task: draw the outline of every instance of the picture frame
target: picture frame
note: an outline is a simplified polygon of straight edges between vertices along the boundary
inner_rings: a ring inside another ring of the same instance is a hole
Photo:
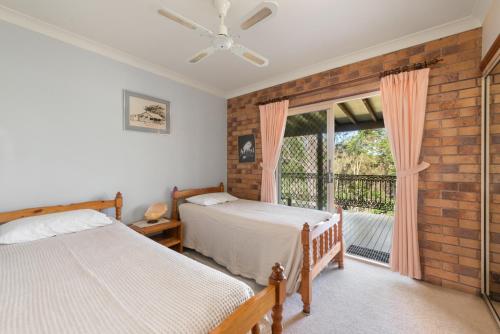
[[[123,115],[124,129],[129,130],[165,134],[169,134],[171,125],[170,122],[170,101],[165,100],[126,90],[123,90]]]
[[[253,134],[238,136],[238,154],[240,163],[254,163],[256,160],[255,137],[254,133]]]

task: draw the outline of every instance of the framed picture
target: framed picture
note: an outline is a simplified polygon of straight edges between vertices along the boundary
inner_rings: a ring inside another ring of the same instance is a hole
[[[157,133],[166,134],[170,134],[170,102],[168,101],[125,90],[123,91],[124,99],[124,128],[127,130],[132,130]]]
[[[255,150],[255,135],[251,134],[252,135],[247,135],[239,136],[238,139],[238,143],[239,161],[240,163],[244,163],[255,162],[256,157],[254,156],[256,155]]]

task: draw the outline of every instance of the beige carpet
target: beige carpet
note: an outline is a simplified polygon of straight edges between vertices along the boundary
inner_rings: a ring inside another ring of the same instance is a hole
[[[385,268],[346,258],[345,270],[339,270],[334,266],[326,269],[314,282],[312,311],[310,316],[303,315],[300,297],[297,293],[288,297],[285,306],[285,333],[295,334],[362,333],[500,333],[496,323],[483,300],[479,297],[405,278]],[[211,260],[191,250],[187,250],[185,254],[199,261],[224,272],[229,273]],[[256,291],[262,288],[253,281],[235,276],[248,284]]]

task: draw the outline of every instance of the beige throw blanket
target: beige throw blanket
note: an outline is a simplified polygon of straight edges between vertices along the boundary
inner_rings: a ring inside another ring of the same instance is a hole
[[[120,223],[115,223],[104,227],[21,244],[0,246],[0,333],[46,334],[94,333],[98,334],[153,333],[206,333],[220,323],[241,304],[252,296],[253,292],[246,284],[217,271],[153,242]]]

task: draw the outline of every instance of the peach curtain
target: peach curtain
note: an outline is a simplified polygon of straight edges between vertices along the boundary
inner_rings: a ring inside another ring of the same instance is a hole
[[[259,106],[260,112],[261,141],[262,147],[262,172],[261,195],[261,202],[277,203],[276,169],[278,163],[285,130],[286,122],[288,111],[289,101],[286,100]]]
[[[396,200],[390,264],[392,270],[416,279],[422,279],[419,253],[417,219],[418,185],[419,172],[425,169],[430,165],[426,162],[419,162],[424,125],[429,72],[428,68],[383,77],[381,81],[381,95],[383,115],[393,157],[395,162],[397,178],[396,185]]]

